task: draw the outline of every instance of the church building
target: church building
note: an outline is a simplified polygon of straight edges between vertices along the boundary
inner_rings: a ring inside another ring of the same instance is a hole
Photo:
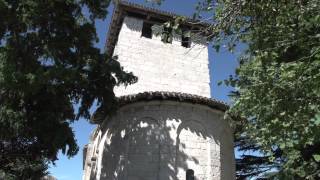
[[[104,118],[91,135],[89,144],[84,148],[83,167],[84,171],[83,180],[235,180],[235,161],[233,143],[233,132],[228,119],[224,119],[224,113],[229,107],[224,103],[211,98],[208,46],[206,39],[201,33],[191,33],[190,37],[184,34],[174,33],[173,38],[165,42],[159,33],[163,23],[173,20],[178,15],[124,1],[120,1],[115,6],[107,38],[107,51],[114,56],[118,56],[118,60],[126,71],[132,72],[138,79],[137,83],[124,87],[116,87],[115,92],[120,106],[118,110],[113,116]],[[183,26],[184,31],[192,31],[208,25],[187,19]]]

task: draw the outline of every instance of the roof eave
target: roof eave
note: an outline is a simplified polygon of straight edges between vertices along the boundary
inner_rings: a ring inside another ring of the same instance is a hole
[[[164,22],[176,17],[181,17],[181,15],[177,15],[177,14],[166,11],[164,11],[157,9],[130,2],[121,0],[115,3],[115,5],[112,16],[111,21],[108,32],[107,37],[105,50],[108,55],[111,56],[113,55],[113,52],[116,45],[124,16],[129,12],[132,12],[142,14],[149,18],[152,17],[163,20]],[[204,22],[196,21],[190,18],[186,17],[185,16],[186,20],[185,25],[187,25],[191,26],[195,28],[201,28],[210,26],[210,24]]]

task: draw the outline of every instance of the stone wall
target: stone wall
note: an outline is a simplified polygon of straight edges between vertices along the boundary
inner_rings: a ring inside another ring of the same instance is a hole
[[[43,177],[39,180],[57,180],[57,178],[54,178],[56,177],[49,175],[47,175]]]
[[[223,112],[201,105],[170,101],[151,101],[149,102],[140,102],[124,106],[118,112],[113,118],[105,122],[99,129],[95,131],[90,147],[90,155],[87,155],[86,166],[87,177],[84,177],[85,180],[93,179],[98,180],[185,180],[187,170],[192,169],[195,173],[196,180],[231,180],[235,179],[235,168],[232,133],[227,121],[223,119]]]
[[[137,83],[126,88],[124,87],[118,87],[115,91],[117,96],[132,94],[147,91],[166,91],[181,92],[199,95],[206,97],[210,97],[210,87],[208,51],[206,41],[201,37],[193,35],[191,41],[191,48],[186,48],[181,45],[181,36],[175,35],[172,44],[162,42],[160,37],[153,34],[152,40],[141,36],[143,21],[132,17],[126,17],[121,28],[117,44],[115,48],[114,55],[117,55],[121,64],[125,70],[133,72],[139,79]]]

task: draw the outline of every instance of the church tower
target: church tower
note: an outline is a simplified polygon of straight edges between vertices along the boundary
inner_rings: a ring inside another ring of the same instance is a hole
[[[118,56],[118,60],[126,71],[132,71],[138,78],[138,83],[125,87],[117,87],[115,90],[120,106],[116,114],[103,120],[92,134],[89,143],[85,148],[83,165],[84,171],[83,180],[231,180],[235,179],[235,165],[233,145],[233,133],[228,121],[223,118],[225,110],[229,107],[223,103],[210,98],[210,81],[208,48],[206,39],[200,35],[195,33],[185,37],[186,33],[176,34],[164,44],[157,32],[162,24],[173,19],[177,15],[120,0],[115,6],[108,34],[107,45],[108,53]],[[188,20],[183,26],[185,31],[195,30],[207,25]]]

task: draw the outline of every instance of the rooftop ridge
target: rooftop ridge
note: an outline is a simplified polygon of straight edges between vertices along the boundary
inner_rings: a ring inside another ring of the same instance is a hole
[[[116,100],[118,103],[119,108],[120,108],[126,105],[140,102],[157,101],[173,101],[186,103],[203,105],[213,109],[219,110],[223,112],[224,112],[229,109],[229,104],[228,106],[225,102],[221,101],[211,98],[201,96],[187,93],[176,92],[162,91],[147,91],[145,92],[121,96],[116,98]],[[104,114],[95,113],[91,119],[90,121],[93,123],[97,123],[101,122],[101,120],[105,118]]]
[[[140,101],[161,100],[173,100],[183,102],[187,102],[195,104],[199,104],[206,105],[210,107],[224,111],[228,109],[230,107],[225,102],[221,101],[215,99],[202,96],[193,94],[179,92],[161,91],[147,91],[141,93],[126,95],[118,97],[117,98],[120,107],[126,104]]]

